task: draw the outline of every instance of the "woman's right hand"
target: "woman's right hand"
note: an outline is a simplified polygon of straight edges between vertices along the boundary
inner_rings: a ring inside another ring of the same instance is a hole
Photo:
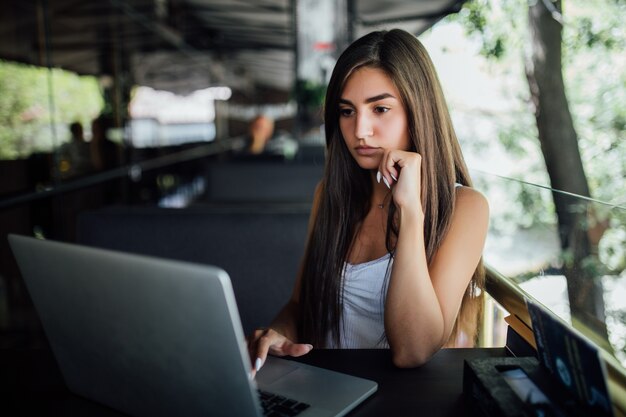
[[[313,346],[309,344],[305,344],[295,343],[273,329],[269,328],[255,330],[252,335],[248,337],[248,348],[253,368],[250,375],[254,377],[264,364],[266,360],[268,353],[277,356],[291,356],[296,357],[301,356],[310,352]]]

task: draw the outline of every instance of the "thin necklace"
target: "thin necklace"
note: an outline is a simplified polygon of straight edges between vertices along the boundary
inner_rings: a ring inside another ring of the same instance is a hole
[[[377,207],[381,209],[384,209],[385,205],[385,201],[389,198],[390,194],[389,191],[385,196],[382,202],[377,204]]]

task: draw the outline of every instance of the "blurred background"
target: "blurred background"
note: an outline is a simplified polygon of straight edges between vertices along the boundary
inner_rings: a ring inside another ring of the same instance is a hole
[[[163,223],[187,213],[282,211],[306,213],[324,165],[324,143],[321,110],[326,85],[338,54],[354,39],[374,29],[401,27],[421,39],[435,63],[475,186],[490,200],[491,222],[484,258],[492,273],[488,293],[497,293],[496,276],[524,296],[535,298],[587,336],[623,366],[626,362],[626,45],[626,3],[622,0],[427,0],[117,0],[95,1],[62,0],[4,1],[0,5],[0,343],[4,346],[35,346],[43,342],[40,326],[6,241],[9,232],[72,242],[100,244],[93,231],[113,230],[112,223],[93,223],[93,216],[127,212],[166,213]],[[501,346],[505,341],[503,317],[514,308],[488,297],[481,344]],[[123,222],[118,235],[109,236],[108,247],[124,248],[130,228]],[[179,258],[186,259],[199,248],[181,249]],[[150,244],[144,241],[134,249],[148,253]]]

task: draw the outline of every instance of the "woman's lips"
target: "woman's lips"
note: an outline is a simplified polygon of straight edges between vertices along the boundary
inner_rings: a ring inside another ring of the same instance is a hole
[[[362,156],[369,156],[374,155],[378,153],[380,148],[369,147],[365,146],[359,146],[355,148],[355,149],[357,153],[358,154]]]

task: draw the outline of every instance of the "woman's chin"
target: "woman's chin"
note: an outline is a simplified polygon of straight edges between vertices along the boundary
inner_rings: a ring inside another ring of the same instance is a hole
[[[357,157],[359,158],[355,158],[356,162],[359,166],[361,168],[367,170],[378,170],[380,163],[380,157],[376,158],[369,158]]]

